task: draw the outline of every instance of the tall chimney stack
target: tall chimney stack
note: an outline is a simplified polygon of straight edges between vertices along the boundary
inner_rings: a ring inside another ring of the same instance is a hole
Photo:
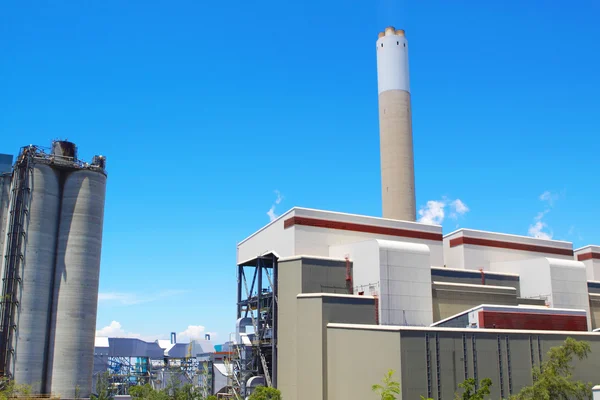
[[[415,221],[416,217],[416,210],[411,107],[409,77],[408,44],[403,30],[397,30],[393,27],[387,27],[384,32],[379,33],[377,42],[377,62],[379,105],[381,176],[383,217],[396,220]]]

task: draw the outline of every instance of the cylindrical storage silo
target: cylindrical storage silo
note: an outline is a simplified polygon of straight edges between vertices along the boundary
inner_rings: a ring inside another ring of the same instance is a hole
[[[53,302],[54,312],[50,335],[50,347],[48,373],[49,391],[64,398],[74,398],[77,387],[82,398],[89,397],[92,385],[93,361],[102,237],[106,182],[106,177],[103,173],[90,170],[79,170],[68,174],[64,181],[57,251]]]
[[[13,320],[17,327],[13,339],[14,353],[11,364],[11,370],[17,384],[30,384],[34,393],[43,392],[44,376],[44,367],[46,362],[49,314],[53,290],[52,284],[54,276],[55,260],[60,203],[60,173],[45,164],[34,164],[29,173],[29,200],[26,205],[27,212],[24,221],[25,240],[23,248],[23,258],[18,273],[22,280],[17,290],[17,299],[19,303]]]

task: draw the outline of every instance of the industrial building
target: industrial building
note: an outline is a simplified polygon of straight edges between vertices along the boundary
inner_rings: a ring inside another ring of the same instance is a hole
[[[2,278],[2,294],[0,304],[0,375],[12,378],[19,384],[29,384],[35,394],[52,394],[66,398],[75,396],[76,391],[84,397],[89,395],[92,384],[93,354],[96,321],[106,182],[105,156],[94,156],[91,163],[79,160],[75,144],[64,141],[54,141],[50,149],[32,145],[22,147],[13,166],[11,156],[0,156],[0,267]]]
[[[493,379],[492,398],[507,397],[532,383],[531,368],[541,363],[550,347],[560,345],[568,336],[590,342],[593,354],[600,353],[600,336],[592,331],[600,326],[600,246],[587,246],[576,250],[569,242],[466,229],[443,234],[442,227],[416,222],[408,54],[408,46],[404,31],[389,27],[376,40],[377,52],[383,218],[295,207],[237,244],[237,329],[229,360],[232,365],[228,396],[244,399],[258,383],[279,388],[285,399],[372,399],[371,384],[378,383],[389,369],[394,369],[401,384],[403,400],[425,397],[452,398],[465,378]],[[598,384],[600,360],[596,355],[576,365],[575,377]]]
[[[207,333],[204,340],[193,340],[187,343],[177,342],[176,333],[171,333],[170,340],[158,340],[150,342],[135,338],[101,337],[95,337],[94,354],[93,383],[92,391],[94,392],[99,379],[104,373],[109,372],[108,383],[113,395],[128,395],[130,386],[150,384],[154,389],[159,390],[166,388],[172,381],[184,384],[191,384],[202,389],[210,385],[210,391],[218,390],[219,382],[224,382],[222,386],[226,386],[227,377],[220,380],[208,374],[208,366],[203,365],[205,360],[211,359],[218,369],[222,364],[215,355],[215,346]]]

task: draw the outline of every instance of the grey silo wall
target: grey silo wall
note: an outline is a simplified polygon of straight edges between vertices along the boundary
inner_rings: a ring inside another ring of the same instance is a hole
[[[50,335],[48,378],[50,384],[49,391],[64,398],[74,398],[77,386],[80,390],[80,396],[86,397],[90,394],[92,383],[94,338],[95,334],[104,209],[106,184],[106,176],[98,172],[87,170],[80,170],[67,175],[64,183],[58,240],[54,288],[53,305],[54,310]]]
[[[5,257],[4,259],[7,233],[8,216],[11,184],[11,174],[0,174],[0,280],[3,275],[4,265]]]
[[[16,383],[31,384],[33,393],[43,392],[44,376],[44,368],[47,352],[48,325],[52,287],[60,203],[60,176],[58,172],[44,164],[35,164],[29,173],[29,182],[30,193],[24,227],[26,235],[20,272],[21,282],[17,293],[19,304],[15,317],[16,330],[13,339],[14,355],[12,359],[12,369]]]

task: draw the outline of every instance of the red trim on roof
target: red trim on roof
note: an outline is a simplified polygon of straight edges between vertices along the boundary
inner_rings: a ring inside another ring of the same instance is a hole
[[[561,248],[518,243],[476,238],[462,236],[450,240],[450,247],[455,247],[466,244],[489,247],[502,248],[506,249],[526,251],[543,253],[554,254],[569,256],[573,256],[573,250]]]
[[[441,233],[426,232],[413,230],[378,226],[328,220],[295,216],[284,221],[284,230],[295,225],[307,226],[323,228],[377,234],[428,240],[438,241],[442,241],[443,237]]]
[[[577,256],[577,260],[579,261],[583,261],[593,259],[599,259],[600,261],[600,253],[592,252],[587,252],[589,253],[578,254]]]

